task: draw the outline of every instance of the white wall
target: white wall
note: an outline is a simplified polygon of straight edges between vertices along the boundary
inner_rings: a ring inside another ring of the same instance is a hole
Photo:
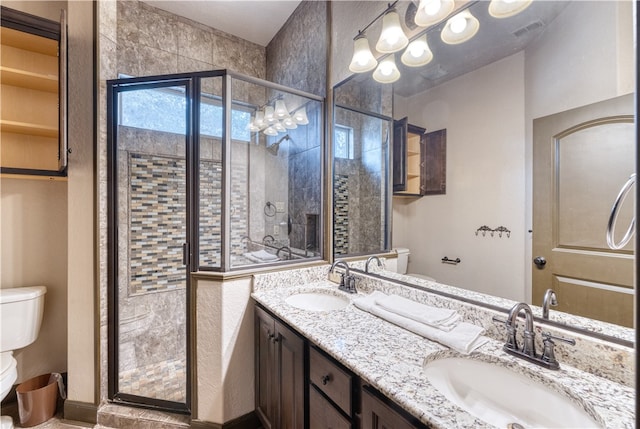
[[[0,235],[0,287],[9,288],[42,285],[47,287],[43,320],[38,339],[32,344],[14,353],[18,364],[18,383],[35,376],[50,372],[63,372],[67,369],[67,183],[63,181],[36,180],[3,178],[0,182]]]
[[[196,419],[221,424],[249,413],[255,409],[254,396],[254,320],[253,302],[250,297],[252,286],[251,277],[221,282],[216,281],[198,280],[195,289],[196,302],[197,386],[198,397]]]
[[[633,92],[635,88],[635,61],[633,45],[632,4],[626,1],[604,1],[572,2],[525,51],[444,84],[425,93],[406,99],[397,98],[394,117],[409,114],[410,122],[425,126],[430,131],[447,127],[447,196],[428,196],[412,202],[394,198],[393,245],[412,249],[409,271],[430,275],[439,281],[513,299],[529,300],[531,288],[531,235],[532,199],[531,179],[532,161],[532,119]],[[511,239],[477,238],[472,232],[484,223],[493,228],[502,224],[512,231]],[[439,259],[445,256],[462,258],[459,266],[442,265]]]
[[[523,300],[524,226],[524,203],[525,199],[524,162],[525,137],[524,110],[524,54],[521,52],[432,89],[404,100],[404,111],[408,114],[410,123],[425,127],[428,131],[447,129],[447,195],[426,196],[419,199],[393,198],[393,246],[408,247],[411,251],[408,271],[428,275],[445,284],[460,285],[479,291],[518,300]],[[510,237],[475,236],[475,232],[482,224],[493,228],[504,226],[513,232]],[[458,265],[444,264],[440,260],[445,256],[463,261]]]

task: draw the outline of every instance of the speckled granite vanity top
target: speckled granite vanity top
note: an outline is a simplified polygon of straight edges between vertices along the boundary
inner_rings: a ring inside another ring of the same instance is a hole
[[[423,365],[431,360],[458,355],[444,346],[421,337],[358,309],[352,304],[335,311],[309,311],[296,308],[284,302],[288,297],[301,292],[316,291],[355,298],[338,290],[336,285],[325,280],[327,268],[318,267],[277,273],[255,275],[253,298],[359,376],[365,382],[374,387],[428,425],[439,428],[470,428],[491,427],[450,402],[431,385],[424,375]],[[503,342],[492,338],[487,344],[466,357],[495,363],[524,374],[566,395],[574,402],[581,405],[593,419],[606,428],[635,428],[634,411],[635,389],[569,366],[560,358],[561,370],[551,371],[510,356],[502,351]],[[360,289],[361,294],[371,293],[367,285]],[[464,319],[473,323],[478,321],[464,315]],[[408,289],[408,297],[418,292]]]

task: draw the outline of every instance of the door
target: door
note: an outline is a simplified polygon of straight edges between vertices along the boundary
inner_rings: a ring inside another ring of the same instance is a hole
[[[189,104],[192,83],[189,79],[142,80],[126,79],[108,82],[109,146],[108,151],[109,187],[109,236],[110,346],[109,395],[113,401],[188,413],[190,408],[189,359],[189,296],[188,217],[189,211],[187,193],[189,182],[186,165],[191,139]]]
[[[546,289],[553,288],[558,296],[557,310],[626,326],[633,326],[633,274],[634,252],[633,241],[620,250],[611,250],[606,243],[606,230],[612,206],[621,188],[635,170],[635,134],[633,98],[631,94],[534,120],[533,131],[533,223],[532,302],[540,306]],[[633,198],[629,198],[621,208],[616,241],[623,235],[633,216]]]

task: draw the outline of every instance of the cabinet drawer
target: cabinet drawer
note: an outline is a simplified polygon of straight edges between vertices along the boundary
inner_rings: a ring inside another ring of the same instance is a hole
[[[352,387],[353,379],[352,375],[346,372],[335,363],[313,347],[309,347],[309,358],[310,362],[309,367],[309,374],[310,381],[329,397],[332,401],[342,409],[346,414],[351,415],[352,409]]]
[[[312,386],[309,389],[309,429],[351,429],[351,423],[344,417]]]

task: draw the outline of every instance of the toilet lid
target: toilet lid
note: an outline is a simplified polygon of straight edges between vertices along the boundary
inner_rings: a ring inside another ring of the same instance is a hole
[[[4,377],[4,374],[10,371],[17,366],[17,362],[13,357],[11,353],[4,352],[0,354],[0,378]]]

